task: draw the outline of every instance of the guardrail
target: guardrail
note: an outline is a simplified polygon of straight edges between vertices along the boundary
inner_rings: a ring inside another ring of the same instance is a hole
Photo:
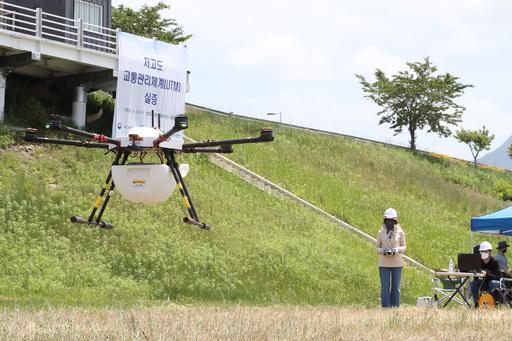
[[[84,22],[82,19],[72,19],[45,12],[40,8],[33,9],[5,2],[0,0],[0,30],[12,31],[36,37],[42,39],[47,39],[73,45],[80,48],[85,48],[113,54],[117,54],[117,30]]]

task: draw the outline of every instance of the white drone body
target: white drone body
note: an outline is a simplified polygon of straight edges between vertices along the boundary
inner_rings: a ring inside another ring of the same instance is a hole
[[[176,187],[176,182],[170,171],[169,166],[165,164],[135,163],[122,165],[112,165],[112,174],[113,180],[119,193],[126,199],[133,202],[146,204],[163,202],[170,196]],[[118,138],[121,143],[121,147],[128,147],[132,146],[144,149],[146,148],[151,149],[154,147],[154,141],[164,133],[156,128],[142,127],[130,128],[128,136]],[[159,144],[159,148],[163,148],[172,149],[178,147],[176,141],[172,140],[168,140]],[[183,178],[189,173],[189,164],[180,164],[179,169]]]
[[[138,127],[131,128],[126,136],[120,136],[116,138],[121,142],[120,147],[131,147],[131,146],[143,148],[153,148],[155,139],[165,133],[159,129],[148,127],[140,126]],[[171,149],[175,149],[180,150],[182,146],[183,142],[183,138],[178,138],[181,133],[177,133],[174,137],[160,143],[159,144],[159,148]]]
[[[127,165],[116,165],[112,166],[112,177],[120,194],[126,199],[133,202],[146,204],[151,203],[156,203],[165,201],[172,193],[176,187],[176,182],[170,173],[169,167],[164,164],[129,164]],[[179,169],[184,178],[189,170],[189,164],[180,164]]]

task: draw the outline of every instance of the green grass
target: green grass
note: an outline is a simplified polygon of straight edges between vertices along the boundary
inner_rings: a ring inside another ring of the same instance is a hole
[[[495,189],[499,182],[512,183],[512,174],[483,168],[476,170],[470,164],[432,156],[416,155],[407,150],[359,141],[353,139],[298,130],[272,123],[277,140],[270,144],[237,146],[230,158],[340,218],[375,236],[379,228],[383,211],[388,207],[396,208],[407,237],[407,254],[433,268],[447,267],[449,258],[456,258],[457,253],[470,251],[469,223],[472,216],[483,214],[510,205],[499,199]],[[259,135],[258,130],[267,123],[194,111],[190,113],[190,127],[186,134],[197,140]],[[475,236],[475,243],[488,238],[496,245],[497,238],[485,236]]]
[[[8,133],[0,133],[0,251],[0,306],[36,305],[121,306],[150,305],[167,300],[184,304],[245,304],[249,305],[288,304],[377,306],[380,302],[375,247],[284,197],[264,192],[211,164],[204,155],[180,156],[179,161],[191,163],[191,172],[186,179],[201,218],[215,228],[208,232],[180,223],[185,213],[176,192],[167,203],[145,206],[128,202],[115,195],[104,217],[116,226],[112,231],[73,225],[67,221],[75,213],[86,217],[113,158],[98,151],[65,147],[37,146],[32,149],[12,144],[17,141]],[[502,183],[512,184],[511,174],[488,169],[475,169],[466,163],[433,156],[415,155],[406,150],[273,125],[277,140],[267,144],[236,146],[231,158],[373,236],[377,234],[385,207],[396,207],[407,236],[408,254],[431,267],[447,267],[449,257],[469,249],[469,222],[471,217],[506,206],[495,189]],[[262,122],[191,112],[188,135],[197,140],[250,136],[256,136]],[[403,302],[413,304],[417,296],[430,294],[430,277],[408,266],[403,274]],[[475,242],[485,239],[477,236]]]
[[[22,146],[0,150],[0,306],[39,306],[44,305],[115,306],[149,305],[166,300],[184,304],[240,304],[261,305],[274,304],[353,305],[375,306],[379,304],[379,290],[376,253],[373,246],[350,234],[285,197],[266,193],[209,163],[204,156],[181,156],[179,161],[191,163],[191,172],[186,179],[201,218],[213,226],[213,230],[206,232],[181,223],[184,212],[176,192],[168,202],[147,206],[129,203],[118,195],[113,197],[104,218],[116,225],[112,231],[69,224],[69,216],[77,214],[87,217],[113,158],[100,151],[56,146],[35,146],[32,152]],[[413,268],[406,268],[403,280],[403,302],[413,304],[418,295],[429,294],[429,277]],[[270,145],[262,145],[253,151],[255,159],[269,152]],[[240,155],[249,157],[248,149]]]

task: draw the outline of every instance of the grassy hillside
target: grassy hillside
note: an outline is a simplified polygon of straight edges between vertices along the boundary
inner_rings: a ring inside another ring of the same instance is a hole
[[[315,204],[332,214],[360,228],[371,235],[376,235],[381,222],[382,213],[386,207],[395,207],[399,213],[402,226],[407,234],[408,254],[431,267],[447,267],[449,257],[456,257],[457,253],[470,250],[469,223],[471,217],[501,208],[510,204],[498,199],[498,188],[512,185],[512,174],[488,169],[474,169],[471,165],[439,157],[415,155],[406,150],[344,138],[293,129],[273,124],[277,140],[267,146],[251,145],[235,148],[235,153],[229,157]],[[265,123],[231,117],[214,115],[193,110],[190,114],[191,127],[186,133],[194,139],[219,139],[234,136],[254,136]],[[475,236],[475,243],[488,238],[496,244],[497,239],[483,236]]]
[[[167,203],[150,206],[137,205],[114,196],[104,218],[116,225],[112,231],[69,224],[69,216],[74,214],[87,215],[108,169],[113,156],[104,156],[102,151],[66,147],[21,145],[0,149],[0,305],[17,305],[21,302],[82,305],[128,305],[167,299],[180,303],[304,304],[319,305],[363,305],[374,306],[379,304],[377,257],[372,246],[283,197],[266,193],[209,163],[204,156],[182,156],[179,161],[191,163],[191,171],[187,179],[200,216],[214,227],[213,231],[205,232],[181,223],[184,212],[176,192]],[[412,304],[417,296],[429,293],[429,278],[413,269],[406,269],[403,281],[403,300]],[[260,145],[254,154],[278,157],[271,152],[281,144]],[[251,154],[245,151],[240,156],[248,159]],[[6,136],[4,146],[10,143]]]

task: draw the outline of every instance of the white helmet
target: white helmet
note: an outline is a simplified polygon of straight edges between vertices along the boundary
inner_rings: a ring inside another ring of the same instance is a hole
[[[479,247],[479,251],[488,251],[492,250],[492,246],[490,242],[485,241],[481,243]]]
[[[396,210],[392,208],[389,208],[385,210],[384,214],[384,218],[391,219],[397,219],[398,217],[397,211]]]

